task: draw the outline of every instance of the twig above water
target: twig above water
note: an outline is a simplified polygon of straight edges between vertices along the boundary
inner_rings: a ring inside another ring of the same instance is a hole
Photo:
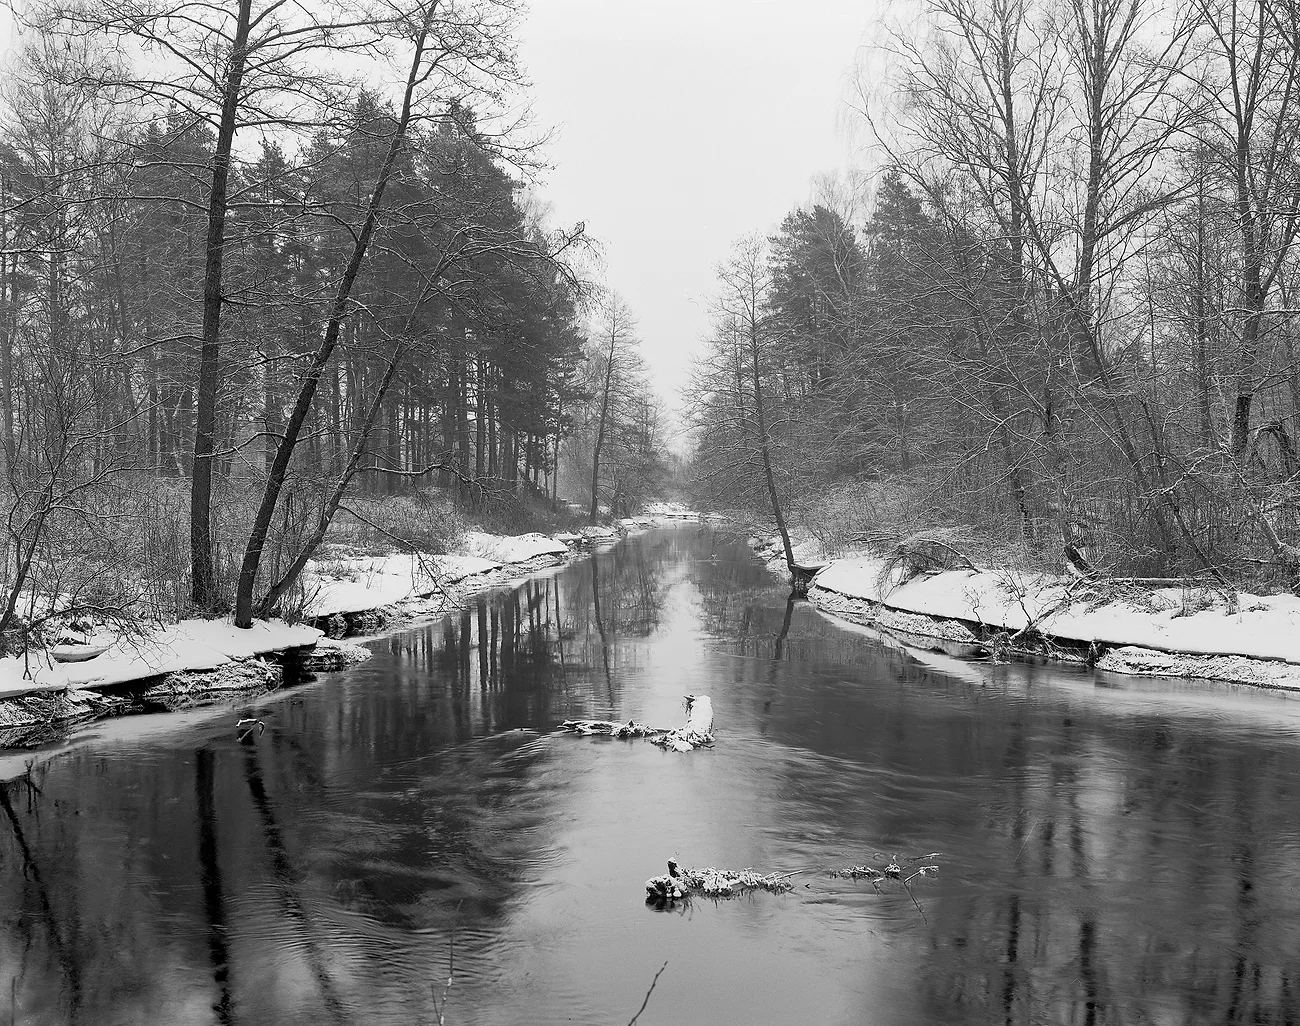
[[[629,1021],[628,1026],[633,1026],[647,1007],[648,1002],[660,976],[667,966],[668,962],[667,960],[656,973],[654,977],[639,1009]]]
[[[922,906],[911,889],[911,881],[919,877],[925,877],[937,873],[940,867],[933,863],[918,866],[908,873],[904,867],[942,857],[943,853],[934,852],[928,854],[909,857],[892,856],[886,865],[879,867],[864,864],[830,872],[831,878],[844,877],[855,880],[864,878],[870,881],[875,891],[881,893],[880,885],[882,881],[893,880],[901,884],[923,919],[928,925],[928,919]],[[877,853],[878,860],[885,858]]]

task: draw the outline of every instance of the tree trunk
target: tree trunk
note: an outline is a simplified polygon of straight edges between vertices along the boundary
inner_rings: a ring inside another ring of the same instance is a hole
[[[761,380],[758,326],[752,319],[749,326],[749,343],[751,362],[753,395],[755,407],[757,433],[763,465],[765,480],[778,530],[782,540],[787,566],[792,574],[795,562],[789,535],[776,486],[770,451],[770,444],[767,431],[765,406]]]
[[[222,269],[224,252],[228,181],[251,16],[251,0],[239,0],[238,18],[229,63],[213,160],[213,172],[208,208],[208,225],[204,282],[203,331],[200,357],[192,472],[190,524],[191,538],[192,600],[199,610],[212,610],[217,600],[211,530],[212,471],[219,381],[220,320],[222,308]]]
[[[352,290],[368,250],[385,193],[410,122],[413,94],[422,77],[421,68],[434,9],[431,5],[415,38],[413,57],[404,92],[400,115],[368,202],[366,214],[335,296],[324,336],[302,381],[250,532],[237,585],[235,626],[246,629],[252,627],[253,595],[263,549],[293,453],[320,379],[337,344],[343,321],[347,313]]]
[[[485,448],[487,441],[485,417],[485,373],[484,362],[481,356],[476,359],[475,402],[475,475],[478,480],[483,479],[486,469],[486,457]]]
[[[380,418],[383,404],[398,366],[404,355],[404,349],[398,348],[382,378],[351,452],[349,459],[330,496],[320,511],[312,531],[304,541],[294,560],[279,580],[275,582],[261,601],[258,608],[259,615],[267,616],[298,579],[310,558],[322,542],[352,480],[359,469],[375,426]]]
[[[610,396],[614,371],[617,337],[616,330],[611,326],[609,350],[607,354],[607,364],[603,387],[597,434],[594,447],[589,515],[589,523],[594,525],[597,521],[598,511],[598,494],[600,458],[606,431]]]
[[[15,454],[15,423],[13,397],[15,385],[13,360],[16,320],[16,266],[18,258],[16,253],[13,258],[13,270],[0,276],[0,329],[3,336],[0,340],[0,404],[3,416],[3,433],[2,442],[5,459],[6,472],[10,472]],[[10,263],[0,255],[0,274]]]

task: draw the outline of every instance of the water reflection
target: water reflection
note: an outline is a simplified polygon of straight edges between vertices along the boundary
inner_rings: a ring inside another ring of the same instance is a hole
[[[627,1022],[663,960],[670,961],[641,1022],[1287,1022],[1299,1015],[1292,952],[1300,948],[1300,834],[1292,814],[1300,781],[1300,703],[1281,696],[1115,681],[1054,669],[925,662],[864,632],[847,631],[791,599],[733,538],[701,528],[652,534],[478,603],[445,621],[376,643],[372,662],[240,711],[267,720],[266,736],[239,746],[227,715],[73,749],[0,792],[0,1023],[431,1022],[433,994],[455,962],[449,1023]],[[674,853],[685,861],[803,872],[794,894],[696,907],[681,916],[653,916],[641,906],[639,883]],[[675,723],[685,692],[713,695],[719,745],[682,759],[641,744],[552,736],[557,721],[575,715]],[[821,873],[874,855],[944,851],[942,876],[919,887],[924,919],[906,897]]]

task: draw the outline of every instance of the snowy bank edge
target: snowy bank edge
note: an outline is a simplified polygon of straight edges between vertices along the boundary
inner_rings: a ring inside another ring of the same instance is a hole
[[[0,658],[0,721],[7,708],[26,721],[31,715],[23,706],[37,700],[53,710],[38,726],[74,726],[115,712],[90,713],[82,696],[104,688],[185,674],[210,675],[212,696],[230,695],[232,689],[222,677],[222,671],[298,649],[307,653],[307,668],[327,672],[368,658],[368,651],[307,624],[290,625],[280,621],[258,621],[247,631],[236,629],[229,620],[190,620],[162,628],[151,642],[109,653],[84,663],[52,664],[33,653],[25,668],[23,656]],[[463,608],[473,596],[508,586],[591,553],[588,548],[572,549],[562,541],[537,534],[501,540],[522,543],[513,550],[524,558],[517,562],[496,563],[475,556],[443,555],[439,558],[460,564],[450,584],[421,595],[409,590],[404,597],[326,614],[311,613],[317,622],[335,614],[377,621],[378,630],[351,633],[346,637],[363,640],[388,635]],[[621,537],[657,527],[677,526],[700,519],[696,514],[673,514],[637,518],[632,529],[592,531],[583,542],[617,542]],[[29,678],[23,669],[34,666]],[[188,647],[190,656],[179,654]]]
[[[1009,648],[1014,657],[1092,664],[1098,670],[1126,676],[1201,680],[1283,690],[1300,690],[1300,599],[1290,595],[1270,596],[1239,595],[1242,612],[1230,614],[1212,609],[1184,616],[1166,611],[1153,613],[1119,602],[1086,613],[1048,613],[1064,586],[1062,581],[1025,575],[1031,585],[1025,601],[1039,635],[1049,646]],[[933,574],[890,588],[883,596],[878,585],[884,560],[876,555],[836,559],[814,576],[807,598],[819,610],[850,623],[871,627],[893,634],[910,646],[968,658],[989,647],[991,634],[1013,635],[1027,626],[1030,619],[1016,597],[990,594],[995,575],[956,571]],[[773,573],[785,573],[783,558],[764,552],[763,541],[753,538],[758,553]]]

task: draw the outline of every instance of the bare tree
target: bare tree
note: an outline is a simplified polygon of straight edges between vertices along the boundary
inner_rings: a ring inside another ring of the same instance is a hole
[[[770,310],[772,274],[766,240],[754,234],[735,243],[729,259],[718,268],[713,310],[715,329],[702,360],[697,363],[690,398],[696,422],[696,472],[710,483],[710,491],[744,507],[751,478],[756,477],[766,506],[779,532],[788,569],[793,572],[795,558],[785,515],[795,457],[788,443],[789,428],[799,415],[800,388],[789,389],[790,380],[780,349],[787,334]],[[776,430],[778,419],[787,443],[778,450]],[[774,390],[783,410],[774,417]]]
[[[487,0],[458,7],[433,0],[413,4],[404,22],[411,39],[409,67],[382,161],[376,173],[347,264],[338,281],[323,334],[301,379],[249,533],[236,588],[235,622],[238,627],[251,627],[254,608],[254,593],[263,550],[292,459],[326,367],[339,341],[342,327],[352,313],[352,291],[368,255],[385,198],[403,149],[407,146],[413,124],[436,115],[424,90],[455,86],[484,90],[502,87],[515,79],[516,69],[502,19],[510,16],[514,8]],[[453,261],[450,255],[428,274],[435,281]]]
[[[273,0],[255,5],[253,0],[240,0],[226,7],[187,0],[149,0],[109,3],[57,0],[34,8],[28,18],[42,30],[70,38],[107,36],[118,59],[86,64],[71,80],[89,90],[111,85],[120,101],[153,112],[180,111],[190,124],[205,125],[214,132],[205,202],[207,226],[202,287],[202,313],[195,407],[190,520],[192,600],[199,609],[213,609],[217,599],[212,536],[212,495],[218,397],[221,380],[221,321],[228,298],[223,290],[232,151],[239,128],[303,131],[331,121],[336,117],[342,53],[373,53],[386,32],[394,28],[394,12],[381,6],[330,3],[310,10]]]
[[[1230,447],[1235,462],[1244,467],[1256,390],[1260,349],[1269,332],[1268,302],[1290,255],[1300,223],[1300,175],[1296,169],[1297,130],[1300,126],[1300,21],[1294,4],[1272,0],[1197,0],[1194,6],[1207,47],[1199,85],[1205,100],[1199,136],[1216,158],[1233,194],[1240,259],[1238,287],[1240,299],[1233,321],[1239,323]]]
[[[588,520],[595,525],[598,517],[602,457],[605,453],[611,418],[611,405],[623,390],[621,386],[632,367],[635,349],[639,343],[635,333],[635,319],[625,301],[615,294],[610,294],[600,307],[598,323],[592,341],[592,351],[589,364],[593,379],[595,402],[595,431],[591,454],[591,478]]]

